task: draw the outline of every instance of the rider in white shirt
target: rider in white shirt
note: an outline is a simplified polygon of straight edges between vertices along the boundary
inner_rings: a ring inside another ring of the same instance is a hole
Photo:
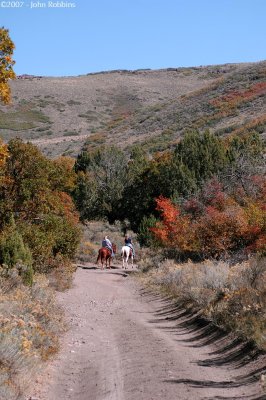
[[[107,248],[112,252],[112,257],[114,256],[113,247],[112,249],[112,244],[107,235],[106,235],[103,240],[102,243],[102,247],[106,247]]]

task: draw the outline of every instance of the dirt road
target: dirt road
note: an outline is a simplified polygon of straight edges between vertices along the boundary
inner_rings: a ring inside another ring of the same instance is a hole
[[[69,318],[70,328],[62,340],[62,346],[59,355],[51,364],[36,385],[35,392],[31,393],[32,399],[51,400],[183,400],[202,399],[206,400],[223,399],[264,399],[259,384],[255,379],[261,372],[260,358],[250,362],[251,353],[237,343],[228,341],[227,337],[210,326],[179,310],[166,300],[148,293],[140,287],[133,277],[124,277],[122,270],[101,271],[92,269],[90,265],[87,269],[78,268],[76,274],[73,288],[67,292],[59,295],[59,300]]]

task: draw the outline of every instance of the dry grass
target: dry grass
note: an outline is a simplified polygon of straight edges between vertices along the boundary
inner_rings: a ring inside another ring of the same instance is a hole
[[[65,258],[60,255],[58,255],[53,261],[53,267],[49,273],[48,273],[47,277],[49,281],[49,286],[58,291],[62,292],[72,287],[73,277],[73,275],[76,270],[76,266],[69,260]]]
[[[215,324],[235,333],[242,338],[254,341],[259,348],[266,350],[266,268],[265,259],[259,258],[254,258],[230,267],[226,262],[207,261],[200,263],[194,263],[190,262],[182,264],[177,264],[172,260],[159,261],[155,260],[157,264],[157,268],[150,268],[152,260],[148,258],[142,262],[142,269],[150,271],[144,277],[144,282],[149,285],[171,295],[178,300],[181,305],[188,309],[192,309],[197,311]]]
[[[0,339],[0,396],[1,400],[8,400],[23,399],[22,394],[25,389],[30,386],[33,377],[39,370],[43,361],[46,360],[58,350],[58,337],[64,328],[63,315],[61,309],[56,305],[54,292],[49,286],[49,281],[42,275],[35,276],[33,286],[31,287],[25,287],[22,283],[16,269],[12,269],[9,278],[0,278],[0,296],[1,300],[0,313],[0,324],[1,328]]]

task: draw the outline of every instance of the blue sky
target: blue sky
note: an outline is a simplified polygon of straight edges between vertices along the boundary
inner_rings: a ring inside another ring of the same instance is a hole
[[[52,76],[76,75],[99,71],[115,69],[124,69],[180,67],[239,62],[257,61],[266,59],[266,26],[265,22],[266,10],[266,0],[65,0],[65,3],[74,3],[76,8],[50,8],[48,0],[38,1],[47,6],[31,8],[31,1],[18,2],[0,1],[0,25],[9,29],[11,37],[15,43],[16,49],[14,57],[16,61],[15,70],[17,74],[30,74]],[[21,5],[21,7],[10,7],[11,3]]]

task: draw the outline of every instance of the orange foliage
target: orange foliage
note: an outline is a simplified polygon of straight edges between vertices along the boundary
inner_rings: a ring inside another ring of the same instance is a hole
[[[0,141],[0,169],[2,169],[5,164],[8,157],[8,148],[6,144],[2,143],[1,138]]]
[[[12,41],[9,36],[9,31],[4,28],[0,28],[0,99],[4,104],[8,104],[11,100],[11,93],[9,83],[10,79],[15,79],[15,74],[13,70],[13,66],[15,62],[12,59],[13,52],[15,47]]]
[[[170,200],[162,197],[156,198],[157,208],[161,215],[161,221],[151,230],[155,236],[156,240],[160,242],[163,246],[177,249],[181,253],[187,252],[198,253],[205,257],[212,256],[219,256],[223,253],[240,249],[265,253],[266,249],[266,209],[264,197],[266,180],[261,177],[254,178],[260,190],[252,197],[242,197],[239,203],[233,195],[230,196],[223,191],[220,184],[215,180],[208,182],[203,189],[199,197],[200,201],[194,198],[187,200],[183,206],[183,211]]]
[[[70,191],[74,189],[76,182],[76,178],[77,178],[73,168],[75,163],[75,159],[72,158],[67,156],[61,156],[54,160],[54,164],[56,168],[56,183],[57,187],[61,187],[62,190]]]
[[[233,207],[229,207],[222,211],[215,207],[209,206],[206,208],[205,213],[197,222],[197,234],[199,238],[201,246],[201,252],[206,255],[219,255],[224,252],[235,249],[240,244],[247,232],[248,228],[244,212],[240,206],[236,205]]]
[[[73,223],[78,224],[79,220],[79,215],[75,208],[75,206],[71,197],[67,193],[63,192],[58,192],[57,194],[59,201],[59,203],[61,207],[62,215],[66,217],[68,221],[72,221]]]
[[[240,91],[232,91],[227,94],[217,98],[210,100],[210,104],[218,108],[233,108],[237,107],[240,103],[244,102],[249,101],[259,96],[265,95],[266,93],[266,82],[258,82],[260,83],[253,84],[248,90]]]
[[[195,234],[191,220],[189,216],[181,215],[179,208],[175,205],[170,200],[160,196],[156,201],[157,205],[156,209],[161,212],[162,221],[150,230],[155,234],[157,240],[165,246],[177,247],[183,252],[192,251],[197,249],[197,242]]]
[[[258,117],[249,121],[245,124],[235,129],[231,132],[230,137],[234,137],[236,135],[242,135],[246,133],[251,131],[257,127],[266,123],[266,116],[264,115],[260,117]]]

